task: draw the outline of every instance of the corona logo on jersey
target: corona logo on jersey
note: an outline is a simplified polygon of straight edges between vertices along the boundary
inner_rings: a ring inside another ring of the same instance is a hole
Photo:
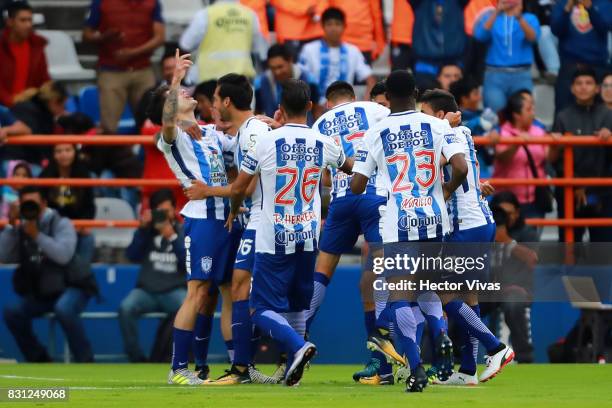
[[[402,129],[396,133],[388,131],[388,129],[380,133],[384,140],[385,150],[390,151],[402,150],[406,148],[421,146],[427,146],[433,143],[431,132],[429,129],[415,130],[408,128]]]
[[[430,195],[425,197],[411,197],[403,198],[401,205],[401,210],[406,210],[415,208],[419,208],[428,207],[432,206],[433,199]]]
[[[277,245],[281,245],[286,246],[293,243],[298,244],[306,242],[308,240],[316,239],[317,237],[316,230],[300,231],[295,231],[284,230],[275,232],[275,241]]]
[[[442,224],[442,214],[436,214],[438,215],[417,218],[411,217],[407,215],[402,215],[398,220],[398,229],[405,231],[409,231],[415,229],[427,227],[431,225],[435,225]]]

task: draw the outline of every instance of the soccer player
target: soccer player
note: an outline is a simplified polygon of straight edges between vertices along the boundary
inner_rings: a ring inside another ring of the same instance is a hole
[[[248,189],[250,193],[244,204],[249,210],[248,223],[242,236],[236,256],[232,278],[232,337],[234,348],[234,357],[231,368],[221,377],[214,382],[218,385],[226,385],[256,382],[274,382],[272,378],[257,372],[253,365],[253,352],[260,336],[254,332],[249,310],[249,297],[255,250],[255,236],[261,212],[262,195],[260,183],[255,178]],[[232,73],[219,78],[213,98],[213,108],[219,112],[222,121],[230,123],[232,127],[238,129],[235,139],[236,145],[234,160],[239,166],[243,158],[255,145],[258,139],[266,134],[270,129],[266,124],[255,118],[250,106],[253,98],[253,91],[247,77]],[[211,196],[220,196],[229,197],[231,193],[231,186],[219,187],[210,187],[203,183],[197,182],[197,197],[201,199]]]
[[[487,202],[481,192],[479,169],[476,151],[470,130],[463,125],[453,129],[457,139],[462,145],[468,166],[468,175],[460,188],[453,192],[447,204],[451,221],[451,234],[445,241],[452,243],[450,251],[459,257],[469,255],[476,257],[485,255],[489,245],[495,241],[495,223]],[[477,292],[464,293],[465,303],[451,294],[443,295],[446,304],[444,308],[450,318],[455,319],[459,325],[463,339],[463,346],[461,352],[461,365],[458,372],[453,373],[447,381],[434,381],[434,383],[449,385],[478,385],[476,358],[478,351],[478,339],[482,342],[487,351],[488,357],[485,371],[480,375],[480,381],[485,382],[497,375],[515,356],[512,349],[499,341],[481,321]],[[423,113],[442,119],[449,112],[456,112],[458,107],[453,95],[445,91],[437,89],[425,92],[421,98],[421,109]],[[450,178],[453,170],[444,167],[445,179]],[[459,245],[468,242],[469,246]]]
[[[387,108],[390,106],[386,96],[386,86],[384,80],[376,83],[370,92],[370,100],[383,106]]]
[[[326,288],[332,277],[342,254],[351,250],[354,246],[360,234],[364,234],[366,242],[379,244],[383,241],[378,228],[381,211],[387,201],[387,190],[380,180],[373,175],[365,192],[359,195],[352,194],[350,190],[350,175],[332,168],[332,187],[329,211],[321,239],[314,278],[314,292],[310,307],[306,313],[307,323],[307,331],[324,299]],[[362,140],[364,133],[371,126],[388,116],[389,110],[383,106],[373,102],[356,100],[353,88],[348,82],[336,81],[327,88],[325,96],[329,110],[316,121],[312,128],[325,137],[332,138],[342,147],[347,157],[353,157],[357,151],[363,148]],[[379,384],[393,384],[392,366],[388,364],[384,356],[375,354],[365,369],[353,375],[354,381]],[[375,313],[372,292],[373,272],[364,270],[361,284],[366,326],[366,330],[368,334],[374,330]]]
[[[225,298],[229,296],[229,283],[231,268],[227,267],[236,249],[233,238],[224,227],[224,221],[229,211],[229,199],[210,197],[204,200],[190,200],[181,211],[184,218],[187,280],[187,295],[176,316],[174,324],[172,365],[168,378],[169,384],[198,385],[205,382],[194,373],[188,370],[188,356],[199,312],[212,283],[217,284]],[[170,86],[163,86],[157,89],[152,97],[151,114],[153,122],[162,124],[162,136],[159,140],[158,147],[163,153],[171,169],[184,187],[190,187],[192,180],[198,180],[210,186],[226,186],[228,182],[225,166],[223,152],[233,152],[233,147],[229,140],[211,126],[202,127],[202,136],[197,141],[178,127],[178,123],[185,121],[195,123],[194,109],[198,103],[184,90],[180,90],[180,83],[192,63],[189,59],[189,54],[180,56],[177,48],[176,55],[177,63]]]
[[[430,117],[414,110],[416,93],[414,76],[405,71],[393,71],[386,80],[387,95],[392,113],[366,132],[364,138],[365,151],[358,152],[350,188],[355,195],[365,191],[371,176],[376,171],[377,178],[381,178],[387,187],[390,197],[381,220],[385,256],[392,256],[398,249],[393,243],[411,243],[400,248],[415,257],[428,247],[428,243],[439,243],[450,228],[444,200],[461,185],[467,174],[467,165],[464,157],[463,146],[456,142],[448,121]],[[421,392],[427,384],[428,378],[422,365],[416,340],[416,323],[410,300],[414,300],[414,292],[390,291],[388,304],[376,323],[377,332],[368,339],[378,349],[402,364],[407,360],[411,372],[406,381],[408,392]],[[453,168],[452,178],[448,183],[441,184],[439,170],[443,154]],[[451,358],[452,349],[446,342],[447,337],[441,335],[437,351],[440,357]],[[397,353],[388,334],[389,321],[393,323],[402,354]],[[405,280],[405,276],[398,276],[393,269],[384,272],[388,283],[400,283]]]
[[[246,191],[255,176],[259,175],[264,198],[263,207],[255,243],[255,257],[250,305],[253,320],[259,329],[281,343],[291,356],[284,382],[290,386],[297,384],[302,377],[304,366],[317,353],[314,344],[305,341],[288,323],[281,313],[302,311],[308,308],[312,297],[320,215],[315,206],[315,199],[320,183],[322,170],[328,166],[350,173],[352,159],[346,158],[342,149],[333,139],[319,135],[306,125],[307,115],[312,105],[308,86],[302,81],[291,79],[284,83],[282,93],[280,108],[283,126],[270,132],[258,141],[254,147],[243,159],[238,177],[232,186],[231,212],[227,227],[238,213]]]

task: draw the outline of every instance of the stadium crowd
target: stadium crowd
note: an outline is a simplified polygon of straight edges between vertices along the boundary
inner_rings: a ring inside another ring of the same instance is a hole
[[[82,40],[98,47],[97,77],[98,117],[90,117],[67,102],[76,100],[63,83],[52,79],[44,52],[47,41],[33,27],[33,9],[26,1],[5,1],[4,26],[0,38],[0,173],[9,178],[67,178],[71,177],[174,178],[161,152],[153,144],[136,150],[130,146],[82,147],[77,145],[31,146],[4,145],[12,136],[31,135],[137,133],[159,138],[160,126],[154,124],[148,112],[154,89],[171,82],[176,63],[174,48],[191,53],[195,62],[182,84],[197,99],[196,118],[202,124],[215,124],[230,135],[238,131],[212,108],[217,79],[231,72],[247,76],[254,87],[254,111],[273,118],[281,100],[282,83],[294,77],[308,84],[313,105],[308,124],[314,123],[328,108],[325,94],[329,85],[339,80],[358,86],[365,100],[385,94],[378,81],[392,70],[412,70],[420,93],[437,87],[451,92],[460,108],[462,123],[475,135],[488,135],[494,143],[501,137],[530,138],[549,134],[595,135],[607,141],[612,130],[612,0],[393,0],[392,20],[386,25],[382,3],[377,0],[322,0],[218,1],[196,13],[176,44],[166,43],[164,12],[158,0],[137,0],[138,5],[120,0],[93,0],[84,23]],[[41,217],[40,232],[33,225],[26,235],[50,258],[48,268],[79,269],[74,265],[96,261],[94,237],[86,227],[75,230],[65,219],[92,219],[96,215],[95,197],[114,196],[126,199],[143,220],[125,254],[129,260],[143,265],[137,286],[121,304],[119,319],[130,361],[146,360],[138,344],[135,320],[148,311],[176,312],[185,296],[183,228],[175,214],[188,200],[179,186],[171,190],[79,188],[61,186],[45,189],[2,186],[1,216],[14,226],[28,198],[38,204],[36,217]],[[93,358],[77,314],[98,291],[87,277],[78,277],[63,287],[22,287],[25,301],[5,309],[4,318],[29,362],[51,359],[35,340],[28,321],[44,312],[54,310],[68,335],[70,346],[78,361],[89,361]],[[562,156],[558,148],[539,145],[492,145],[478,149],[481,177],[533,179],[563,174]],[[508,236],[520,242],[539,240],[539,232],[525,225],[524,218],[542,218],[556,208],[559,219],[563,217],[563,190],[527,186],[499,187],[496,199],[504,210]],[[612,177],[612,149],[597,147],[575,148],[575,177]],[[589,187],[575,189],[576,217],[612,218],[612,189]],[[525,363],[532,359],[524,310],[504,310],[511,329],[517,331],[514,347]],[[535,116],[534,82],[554,85],[555,99],[536,102],[555,105],[554,123],[545,124]],[[16,261],[27,269],[27,255],[15,260],[6,250],[20,244],[9,227],[0,234],[0,262]],[[588,228],[590,242],[612,242],[612,227]],[[133,113],[135,126],[126,130],[119,126],[127,104]],[[385,58],[386,73],[372,69],[378,59]],[[153,53],[164,48],[158,67],[151,63]],[[65,246],[65,254],[53,253],[57,245]],[[178,123],[187,132],[193,123]],[[576,240],[587,239],[582,228]]]

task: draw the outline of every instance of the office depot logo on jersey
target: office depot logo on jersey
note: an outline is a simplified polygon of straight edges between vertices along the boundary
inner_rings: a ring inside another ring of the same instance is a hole
[[[400,230],[409,231],[415,229],[426,227],[434,225],[442,224],[442,218],[441,214],[436,214],[438,215],[423,217],[411,217],[407,215],[402,215],[398,220],[398,227]]]
[[[304,144],[289,144],[285,143],[280,146],[280,152],[281,160],[286,161],[298,161],[315,162],[318,158],[322,156],[321,149],[315,146],[307,146]]]
[[[275,224],[280,224],[288,226],[293,226],[299,224],[316,220],[316,215],[314,211],[308,211],[301,214],[294,215],[290,214],[286,214],[274,213],[274,220]]]
[[[282,231],[277,231],[275,234],[275,241],[277,245],[288,245],[292,243],[297,243],[295,244],[303,243],[308,240],[312,240],[316,238],[316,230],[302,231],[292,231],[284,230]]]
[[[433,144],[431,132],[426,129],[421,130],[403,129],[396,133],[390,131],[387,129],[381,132],[381,135],[383,139],[383,144],[385,151],[401,150],[408,147],[427,146]]]
[[[354,114],[347,114],[345,111],[337,112],[332,120],[323,120],[319,125],[320,132],[328,136],[337,135],[346,136],[358,131],[364,131],[368,128],[368,124],[365,113],[362,109],[356,108]]]
[[[433,199],[430,195],[425,197],[409,197],[403,199],[400,206],[402,210],[407,210],[416,208],[420,208],[427,207],[431,206],[433,202]]]

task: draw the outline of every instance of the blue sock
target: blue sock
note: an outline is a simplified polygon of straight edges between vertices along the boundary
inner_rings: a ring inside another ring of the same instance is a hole
[[[233,340],[228,340],[224,342],[227,350],[229,360],[231,364],[233,364],[235,355],[234,348]]]
[[[314,285],[313,294],[310,305],[309,309],[305,311],[306,325],[306,331],[309,332],[310,331],[310,327],[320,306],[322,305],[325,295],[326,289],[330,281],[328,277],[323,274],[319,272],[314,272]]]
[[[257,353],[260,339],[261,339],[261,333],[258,327],[254,325],[253,326],[253,333],[251,339],[251,362],[253,362]]]
[[[271,310],[257,310],[252,317],[253,321],[263,333],[269,333],[272,338],[284,345],[283,349],[287,351],[291,356],[301,348],[305,343],[304,339],[290,326],[286,319],[279,314]]]
[[[387,302],[386,306],[381,312],[375,324],[376,328],[380,328],[392,332],[393,330],[393,314],[391,308],[391,303]]]
[[[392,366],[388,363],[384,354],[379,351],[371,351],[371,358],[379,360],[381,364],[380,368],[378,372],[379,375],[386,375],[392,372]],[[376,328],[376,324],[375,311],[368,311],[364,313],[364,318],[366,330],[368,334],[373,332]]]
[[[397,329],[395,333],[402,350],[402,354],[406,356],[411,370],[413,370],[421,364],[420,356],[416,341],[416,321],[412,312],[409,301],[396,301],[390,303],[394,324]]]
[[[194,357],[196,366],[199,367],[206,365],[211,333],[213,324],[213,316],[198,314],[194,330]]]
[[[479,340],[484,346],[488,352],[492,352],[500,347],[501,343],[491,332],[478,316],[475,311],[463,302],[458,300],[455,300],[448,303],[444,308],[448,316],[453,319],[463,328]]]
[[[175,327],[173,330],[173,345],[172,368],[173,370],[184,369],[188,368],[188,358],[190,346],[193,340],[193,331],[189,330],[185,330],[179,329]]]
[[[251,359],[252,352],[251,341],[253,334],[253,330],[249,307],[249,300],[244,300],[240,301],[232,302],[232,338],[234,345],[234,365],[246,367],[252,362]]]
[[[410,302],[410,305],[417,324],[416,333],[416,342],[420,350],[424,330],[425,324],[425,318],[417,302]]]
[[[367,311],[365,312],[364,313],[364,321],[367,335],[374,331],[376,322],[375,311]]]
[[[426,320],[429,327],[431,338],[434,344],[440,334],[447,332],[447,323],[444,318],[442,305],[438,295],[432,292],[428,292],[418,296],[418,304],[421,309],[422,313]]]
[[[476,374],[477,366],[478,344],[478,339],[472,335],[461,326],[460,327],[460,332],[463,342],[461,350],[461,362],[459,371],[465,374],[472,375]],[[480,310],[479,305],[471,306],[471,307],[479,318],[480,316]]]

